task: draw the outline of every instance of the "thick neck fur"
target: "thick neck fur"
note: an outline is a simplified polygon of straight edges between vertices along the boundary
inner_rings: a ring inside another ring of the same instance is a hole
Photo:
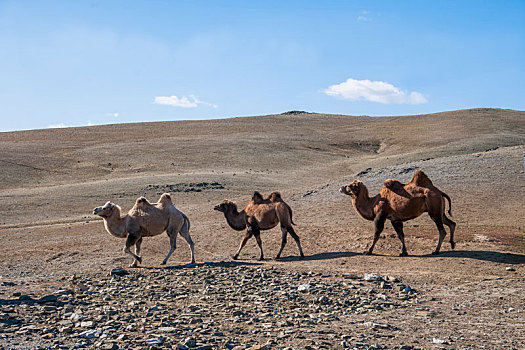
[[[359,193],[357,197],[353,197],[352,202],[354,207],[359,215],[364,218],[371,221],[375,219],[374,208],[378,202],[379,194],[371,198],[369,197],[369,193],[367,188],[363,184],[360,189]]]
[[[127,216],[121,217],[121,211],[117,206],[112,212],[111,216],[104,218],[104,225],[107,232],[116,237],[121,238],[127,238],[126,224],[126,220]]]
[[[239,213],[236,206],[234,205],[229,205],[227,209],[224,213],[226,219],[229,226],[233,229],[239,231],[244,230],[246,227],[246,221],[245,214],[244,210]]]

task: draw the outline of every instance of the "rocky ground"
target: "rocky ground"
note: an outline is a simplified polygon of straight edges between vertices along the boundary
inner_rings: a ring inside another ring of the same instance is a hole
[[[371,349],[404,349],[494,347],[519,348],[525,340],[525,335],[520,332],[525,322],[523,300],[519,301],[519,285],[525,282],[523,277],[510,282],[518,288],[513,291],[508,284],[505,293],[497,283],[503,279],[488,280],[473,287],[478,295],[469,301],[454,302],[454,294],[464,292],[457,288],[450,288],[450,301],[437,294],[429,295],[395,277],[370,274],[299,272],[257,263],[235,262],[218,262],[182,265],[165,268],[131,269],[114,269],[109,274],[93,273],[74,274],[60,282],[68,287],[40,297],[15,292],[13,298],[0,300],[2,316],[0,320],[1,347],[8,349],[37,348],[68,349],[72,348],[123,349],[135,348],[218,349],[330,349],[334,348]],[[487,323],[472,332],[466,331],[475,323],[485,323],[491,318],[483,313],[471,315],[471,306],[480,302],[497,315],[501,322],[507,322],[507,329],[502,338],[491,338],[491,324]],[[470,326],[460,333],[450,332],[448,325],[455,322],[468,322]],[[516,270],[508,268],[508,274]]]

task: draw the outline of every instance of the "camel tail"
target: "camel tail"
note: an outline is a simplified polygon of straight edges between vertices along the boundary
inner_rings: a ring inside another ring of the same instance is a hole
[[[290,220],[292,224],[292,225],[296,225],[293,220],[292,215],[292,209],[289,207],[288,206],[290,216]]]
[[[450,198],[446,193],[442,192],[443,197],[447,199],[449,204],[449,209],[448,211],[449,215],[453,216],[452,215],[451,210],[451,200]]]
[[[184,222],[181,228],[181,233],[187,234],[188,232],[189,234],[190,226],[190,222],[188,218],[185,214],[181,213],[183,217],[184,221]]]

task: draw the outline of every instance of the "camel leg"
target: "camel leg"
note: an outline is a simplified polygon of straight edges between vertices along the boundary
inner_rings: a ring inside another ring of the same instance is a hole
[[[375,219],[374,220],[374,225],[375,229],[374,238],[372,245],[369,249],[369,250],[364,253],[366,255],[371,255],[376,244],[379,239],[380,235],[384,228],[384,224],[386,219],[381,215],[377,215]]]
[[[140,256],[141,246],[142,241],[142,237],[140,237],[135,244],[135,254],[138,256]]]
[[[263,250],[262,245],[262,241],[260,236],[260,232],[259,228],[255,227],[253,227],[253,234],[256,240],[260,251],[260,255],[259,260],[262,261],[264,260]]]
[[[450,241],[451,249],[455,249],[456,242],[455,244],[454,240],[454,234],[456,225],[457,224],[445,215],[443,215],[444,223],[444,224],[448,226],[450,230]]]
[[[399,221],[391,221],[392,225],[394,228],[396,232],[398,237],[402,244],[402,250],[401,254],[398,255],[400,256],[408,256],[408,255],[405,243],[404,236],[403,227],[403,223]]]
[[[443,220],[440,218],[433,218],[434,221],[438,229],[439,233],[439,240],[436,249],[432,254],[435,255],[439,254],[441,246],[443,241],[446,236],[446,232],[443,225]]]
[[[245,235],[242,240],[237,252],[236,253],[232,258],[236,261],[242,249],[245,245],[249,238],[251,238],[253,234],[250,227],[249,227],[246,232]]]
[[[183,231],[181,228],[180,234],[186,241],[190,249],[191,253],[191,263],[193,264],[195,263],[194,252],[194,243],[189,233],[189,231]]]
[[[292,226],[289,226],[287,229],[290,234],[295,241],[297,245],[298,249],[300,253],[300,259],[304,259],[304,256],[300,242],[299,236],[296,234]]]
[[[161,264],[161,265],[165,265],[175,249],[176,249],[176,243],[177,233],[172,230],[168,229],[167,233],[170,239],[170,249],[167,255]]]
[[[282,226],[281,227],[282,236],[281,247],[275,259],[277,260],[280,259],[281,254],[287,242],[287,231],[286,227]]]
[[[136,234],[129,232],[126,242],[126,245],[124,249],[124,252],[131,255],[134,259],[133,263],[129,266],[132,267],[137,267],[138,263],[142,263],[142,258],[132,252],[131,251],[131,247],[136,244],[137,241],[141,239],[140,234]]]

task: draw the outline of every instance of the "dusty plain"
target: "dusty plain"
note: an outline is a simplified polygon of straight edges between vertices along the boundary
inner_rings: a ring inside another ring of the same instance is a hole
[[[499,109],[472,109],[417,116],[377,117],[297,113],[216,120],[127,124],[0,133],[0,249],[0,348],[220,348],[304,348],[424,349],[483,348],[520,349],[525,343],[525,174],[525,112]],[[430,255],[437,242],[437,230],[427,215],[404,224],[409,257],[398,257],[401,246],[389,222],[372,256],[361,255],[372,241],[373,225],[356,214],[349,198],[337,192],[340,186],[359,178],[375,196],[385,179],[394,178],[407,182],[416,169],[423,169],[436,185],[451,197],[453,218],[457,224],[455,251],[445,240],[440,256]],[[106,233],[101,219],[92,215],[92,208],[111,200],[127,211],[139,195],[154,201],[164,192],[171,192],[176,204],[191,219],[197,264],[189,266],[189,250],[182,237],[166,268],[159,266],[169,248],[166,234],[143,240],[143,268],[128,269],[131,259],[122,252],[125,242]],[[289,238],[281,260],[272,260],[280,246],[280,229],[262,232],[266,261],[259,262],[255,240],[249,241],[237,264],[231,258],[243,235],[228,227],[223,216],[212,208],[226,198],[244,206],[255,189],[265,194],[278,189],[291,207],[306,258],[300,261],[295,243]],[[107,273],[122,266],[130,275],[114,278]],[[378,281],[365,281],[364,274],[379,275]],[[388,304],[376,307],[380,298]]]

